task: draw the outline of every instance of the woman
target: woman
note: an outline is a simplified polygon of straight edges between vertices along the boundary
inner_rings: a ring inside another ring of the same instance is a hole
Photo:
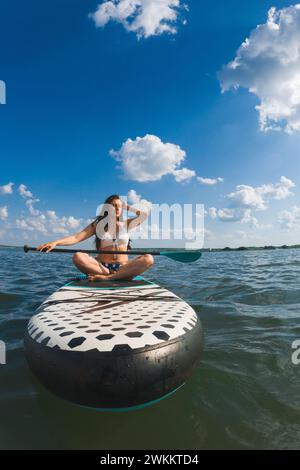
[[[96,236],[96,250],[107,251],[114,251],[114,254],[99,254],[94,258],[85,253],[77,252],[73,255],[73,261],[76,267],[83,273],[88,275],[88,280],[92,281],[101,280],[106,280],[131,279],[145,271],[152,266],[154,262],[153,257],[149,254],[139,256],[129,262],[127,254],[118,254],[118,251],[127,251],[130,246],[128,232],[145,221],[148,216],[147,212],[137,210],[129,206],[122,201],[118,195],[113,195],[106,199],[105,204],[109,204],[113,215],[108,221],[112,223],[107,224],[101,229],[102,225],[106,222],[108,213],[107,211],[102,215],[98,217],[89,225],[81,231],[74,235],[50,242],[39,246],[36,250],[49,252],[57,246],[66,246],[75,244],[83,241],[94,235]],[[136,217],[122,221],[122,213],[124,208],[136,214]],[[112,230],[109,230],[112,224]]]

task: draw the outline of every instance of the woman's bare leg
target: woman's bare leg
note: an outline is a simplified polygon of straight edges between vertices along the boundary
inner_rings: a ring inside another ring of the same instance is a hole
[[[86,274],[93,274],[106,275],[106,277],[109,273],[109,270],[103,266],[100,266],[96,259],[93,258],[87,254],[86,253],[76,252],[73,256],[73,262],[78,269],[83,273]]]
[[[100,280],[107,279],[112,280],[125,279],[129,280],[138,275],[141,274],[151,267],[154,263],[154,260],[151,254],[147,254],[138,257],[124,265],[115,273],[107,275],[103,274],[98,275],[98,274],[93,275],[93,274],[89,275],[89,280],[93,281],[94,280]]]

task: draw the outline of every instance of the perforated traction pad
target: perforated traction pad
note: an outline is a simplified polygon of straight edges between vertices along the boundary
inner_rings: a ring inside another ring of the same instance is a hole
[[[118,289],[105,287],[101,288],[90,286],[83,282],[74,282],[63,287],[49,297],[39,308],[36,315],[32,317],[28,325],[28,332],[35,341],[50,348],[57,347],[63,350],[86,351],[97,349],[101,352],[113,351],[116,346],[125,345],[132,350],[155,345],[178,338],[194,328],[198,320],[196,313],[188,304],[171,292],[157,285],[144,282],[120,285]]]

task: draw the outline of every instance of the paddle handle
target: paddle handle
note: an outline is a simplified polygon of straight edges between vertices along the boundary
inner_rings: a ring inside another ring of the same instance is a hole
[[[139,251],[135,250],[125,251],[117,251],[101,250],[97,251],[97,250],[73,249],[64,249],[66,248],[58,249],[54,248],[48,253],[52,252],[65,253],[73,253],[80,252],[90,254],[111,254],[138,255],[142,255],[147,254],[156,255],[160,255],[162,254],[158,251]],[[29,251],[39,251],[34,247],[30,247],[26,245],[24,245],[24,252],[26,253]]]

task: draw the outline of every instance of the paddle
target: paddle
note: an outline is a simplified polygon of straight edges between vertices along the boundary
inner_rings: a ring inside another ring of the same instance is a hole
[[[180,251],[176,252],[168,251],[164,252],[156,251],[141,251],[132,250],[128,251],[117,251],[118,254],[139,255],[150,254],[154,256],[164,256],[170,259],[184,263],[191,263],[197,261],[201,256],[203,252],[197,251]],[[87,250],[81,249],[77,250],[71,249],[53,249],[49,252],[66,253],[75,253],[79,251],[84,253],[91,254],[116,254],[116,251],[110,251],[104,250],[100,251],[94,250]],[[25,254],[29,251],[40,251],[35,248],[25,245],[24,248]]]

